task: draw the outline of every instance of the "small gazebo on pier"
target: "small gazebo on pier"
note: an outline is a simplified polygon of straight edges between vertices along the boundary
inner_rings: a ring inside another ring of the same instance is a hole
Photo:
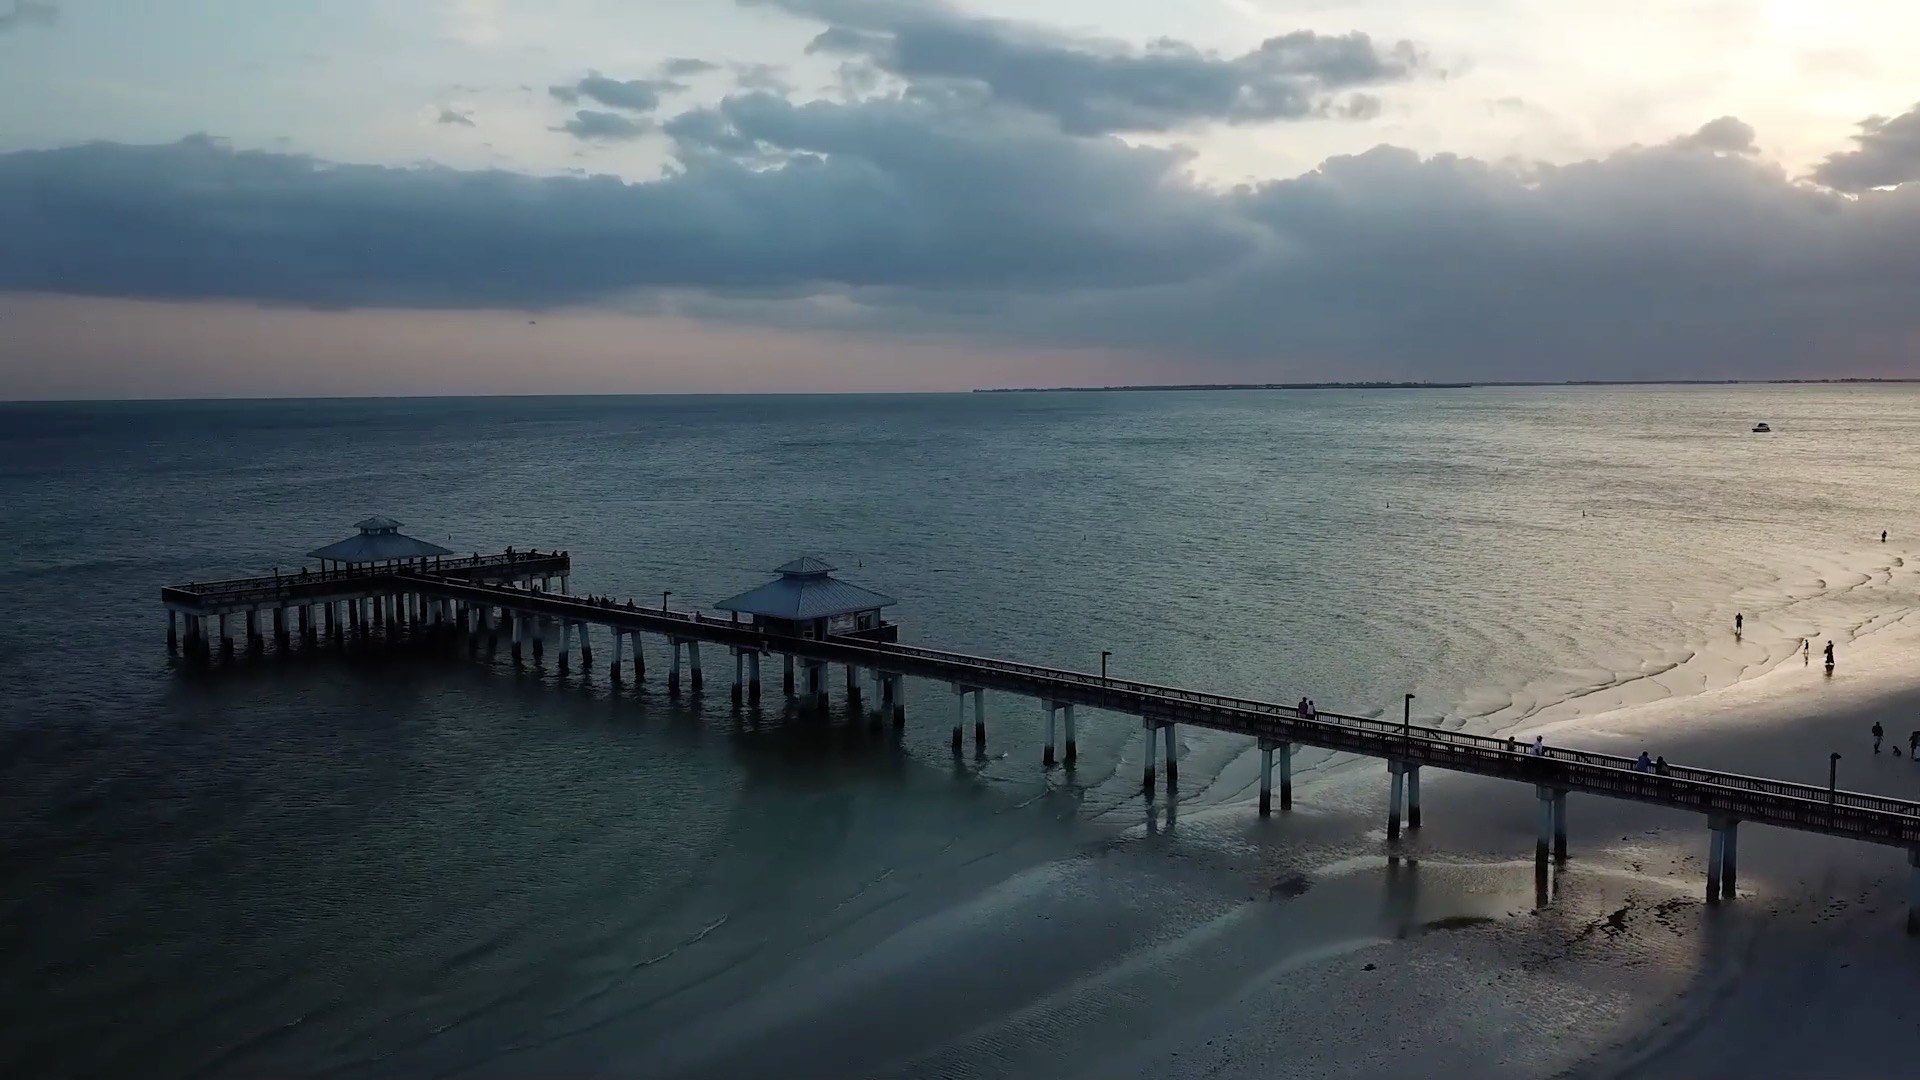
[[[358,534],[310,552],[309,557],[321,560],[323,570],[373,563],[400,562],[453,554],[447,548],[400,533],[401,523],[389,517],[375,515],[356,523]]]
[[[716,609],[750,617],[752,625],[769,633],[819,640],[832,636],[869,636],[887,626],[881,616],[882,609],[897,603],[892,597],[831,577],[838,568],[818,558],[804,556],[775,568],[778,579],[714,604]]]

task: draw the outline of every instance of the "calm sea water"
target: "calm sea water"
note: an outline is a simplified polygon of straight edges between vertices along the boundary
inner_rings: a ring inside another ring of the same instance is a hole
[[[736,716],[720,688],[704,702],[669,703],[659,681],[623,688],[447,656],[270,658],[194,677],[169,662],[159,585],[289,568],[375,511],[455,550],[566,547],[578,590],[700,604],[749,586],[800,551],[829,555],[848,579],[897,595],[904,640],[1089,669],[1107,649],[1118,673],[1354,711],[1392,711],[1410,690],[1419,717],[1490,732],[1724,684],[1792,659],[1803,636],[1845,642],[1912,606],[1911,586],[1890,572],[1920,529],[1920,393],[1904,387],[1744,388],[0,405],[0,909],[5,1075],[434,1075],[597,1067],[630,1074],[808,1074],[780,1052],[784,1020],[742,990],[861,954],[889,927],[1100,843],[1114,821],[1138,822],[1139,731],[1119,717],[1085,716],[1077,772],[1042,775],[1033,702],[991,702],[989,759],[956,764],[946,748],[953,699],[942,687],[912,686],[904,735],[759,711]],[[971,1026],[1045,1002],[1060,986],[980,971],[930,945],[914,954],[927,1016],[804,1059],[831,1076],[963,1047]],[[1186,732],[1182,800],[1229,808],[1251,798],[1243,741]],[[1339,765],[1305,755],[1305,783],[1339,784]],[[1083,895],[1125,919],[1125,896]],[[1125,961],[1093,950],[1086,971]]]

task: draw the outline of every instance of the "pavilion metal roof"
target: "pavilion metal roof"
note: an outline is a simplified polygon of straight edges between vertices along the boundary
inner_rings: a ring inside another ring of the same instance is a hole
[[[773,581],[716,603],[715,609],[791,621],[804,621],[877,610],[898,603],[894,598],[829,576],[835,567],[817,558],[803,556],[776,569],[781,576]]]
[[[452,554],[450,549],[399,533],[400,523],[391,518],[376,515],[357,522],[359,534],[310,552],[308,557],[351,564],[422,558]]]

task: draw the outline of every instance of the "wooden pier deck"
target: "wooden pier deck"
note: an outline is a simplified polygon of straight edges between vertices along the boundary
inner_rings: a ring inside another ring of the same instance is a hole
[[[559,662],[565,668],[571,631],[585,665],[591,662],[586,628],[594,625],[613,635],[616,650],[612,676],[619,678],[619,646],[628,635],[656,635],[673,645],[675,693],[682,645],[691,647],[693,690],[702,688],[698,642],[729,649],[734,657],[734,701],[740,702],[749,658],[753,675],[747,697],[757,701],[759,658],[771,654],[802,662],[816,675],[830,664],[846,667],[850,691],[863,671],[882,689],[881,707],[900,719],[897,680],[908,677],[946,682],[957,695],[954,748],[959,751],[969,695],[973,697],[976,742],[986,739],[981,692],[994,691],[1037,699],[1046,715],[1045,763],[1053,764],[1055,711],[1066,710],[1067,762],[1074,760],[1074,706],[1138,717],[1148,734],[1143,786],[1150,796],[1155,786],[1155,734],[1165,732],[1167,785],[1177,784],[1174,730],[1182,724],[1251,737],[1262,750],[1261,812],[1270,811],[1274,757],[1280,755],[1282,810],[1291,805],[1291,752],[1299,745],[1383,759],[1392,779],[1387,835],[1420,825],[1419,770],[1431,767],[1533,784],[1541,806],[1536,853],[1542,865],[1567,859],[1566,795],[1574,793],[1632,801],[1701,814],[1708,819],[1711,839],[1707,889],[1710,901],[1734,895],[1738,823],[1749,822],[1906,849],[1912,877],[1908,930],[1920,934],[1920,803],[1674,763],[1661,775],[1637,770],[1629,758],[1550,746],[1537,755],[1527,743],[1436,727],[1323,711],[1306,717],[1290,705],[897,643],[891,623],[857,634],[810,636],[774,633],[752,623],[539,590],[533,584],[563,580],[571,566],[563,553],[444,559],[349,571],[326,578],[280,576],[167,588],[161,594],[170,609],[199,617],[275,605],[301,605],[373,597],[409,597],[416,615],[473,640],[511,627],[517,656],[522,633],[539,648],[548,627],[560,627]],[[825,693],[824,682],[810,674],[807,691]]]

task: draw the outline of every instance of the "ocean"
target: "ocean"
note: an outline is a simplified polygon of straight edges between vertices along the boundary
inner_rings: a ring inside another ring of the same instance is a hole
[[[1095,1062],[1166,1011],[1203,1009],[1221,990],[1167,984],[1163,963],[1231,974],[1267,848],[1242,829],[1255,773],[1245,739],[1183,731],[1178,797],[1142,801],[1138,723],[1083,711],[1077,769],[1042,770],[1038,704],[990,696],[988,756],[953,758],[949,689],[910,683],[905,732],[786,714],[775,681],[764,708],[735,713],[718,678],[702,700],[666,698],[657,641],[645,685],[609,686],[603,669],[564,677],[456,655],[294,653],[192,671],[168,657],[161,585],[297,568],[369,513],[458,551],[561,547],[572,555],[574,591],[697,607],[751,586],[801,552],[829,558],[845,579],[894,595],[903,641],[1083,669],[1196,688],[1396,717],[1408,691],[1418,721],[1508,733],[1724,688],[1801,661],[1802,641],[1848,649],[1914,609],[1914,585],[1899,572],[1920,529],[1920,388],[1860,385],[664,398],[0,404],[0,924],[7,928],[0,1072],[15,1076],[819,1075],[1062,1075]],[[1297,801],[1339,807],[1362,799],[1356,764],[1303,751]],[[1308,957],[1330,941],[1303,928],[1262,958]],[[1164,839],[1179,817],[1180,847],[1117,858],[1143,832]]]

